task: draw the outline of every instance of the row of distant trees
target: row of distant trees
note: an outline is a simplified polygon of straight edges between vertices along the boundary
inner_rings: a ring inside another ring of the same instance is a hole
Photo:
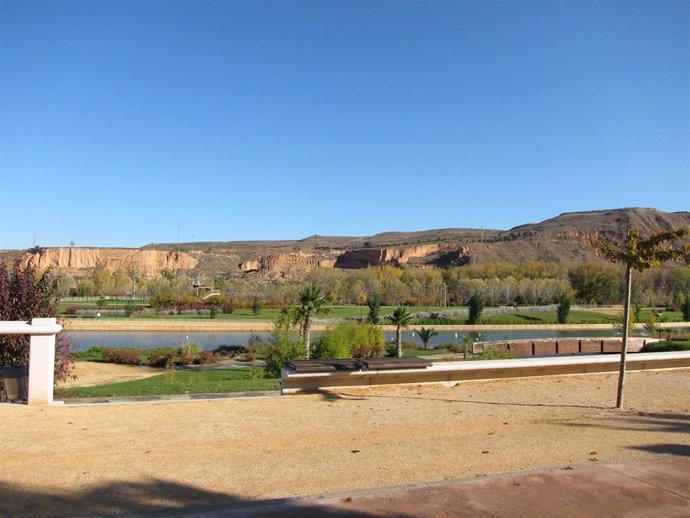
[[[377,299],[383,305],[439,306],[448,305],[467,305],[474,293],[481,293],[487,305],[555,304],[566,294],[576,303],[603,304],[620,302],[625,292],[624,271],[622,266],[598,262],[585,262],[566,270],[559,264],[530,261],[522,265],[499,263],[449,268],[399,268],[391,266],[372,267],[360,270],[319,269],[311,272],[303,283],[291,282],[261,281],[254,278],[242,279],[227,278],[199,279],[166,271],[157,279],[133,278],[128,272],[97,270],[88,278],[77,280],[65,275],[60,278],[60,293],[64,296],[124,296],[132,294],[136,283],[136,294],[150,296],[193,296],[192,280],[201,280],[222,292],[235,307],[252,307],[258,300],[262,307],[282,307],[295,298],[305,285],[319,284],[333,304],[366,304],[367,300]],[[690,270],[686,267],[669,267],[642,272],[635,280],[632,297],[635,303],[646,306],[662,305],[675,306],[690,289]]]

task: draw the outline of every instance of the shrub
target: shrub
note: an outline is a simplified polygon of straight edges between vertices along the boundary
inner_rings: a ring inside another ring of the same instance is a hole
[[[141,356],[142,356],[141,350],[137,348],[119,348],[115,349],[107,348],[103,352],[103,357],[104,361],[111,363],[130,365],[140,365],[142,362]]]
[[[385,356],[388,357],[396,357],[398,356],[397,345],[395,342],[387,342],[385,346]]]
[[[448,346],[448,348],[452,353],[458,354],[464,352],[466,346],[463,344],[457,343],[453,343]]]
[[[49,269],[40,273],[30,264],[23,266],[17,261],[10,272],[5,263],[0,262],[0,316],[5,320],[26,321],[36,317],[56,317],[59,293],[58,282]],[[22,335],[0,335],[0,367],[9,366],[28,365],[29,337]],[[69,340],[63,331],[56,335],[55,365],[54,374],[56,380],[64,381],[73,376],[74,363]]]
[[[312,347],[312,358],[349,358],[354,356],[355,351],[362,354],[366,351],[373,353],[377,345],[382,348],[384,341],[383,331],[378,326],[371,324],[357,324],[352,321],[345,321],[328,328],[314,343]]]
[[[197,356],[202,352],[202,347],[200,344],[191,342],[193,343],[182,343],[179,352],[182,354],[189,354],[193,356]]]
[[[353,358],[374,358],[383,356],[384,350],[383,345],[379,344],[373,345],[360,345],[356,346],[351,350],[351,354]]]
[[[518,357],[514,354],[506,349],[498,348],[494,346],[486,346],[483,351],[478,354],[467,358],[470,360],[491,360],[510,359],[514,359]]]
[[[199,355],[195,360],[194,363],[199,364],[212,364],[217,363],[221,361],[221,356],[215,352],[209,351],[202,351]]]
[[[286,362],[304,358],[305,353],[303,341],[297,337],[293,329],[287,325],[276,325],[268,340],[263,351],[266,363],[265,367],[267,376],[275,378],[280,376],[280,373]]]
[[[257,357],[257,350],[256,346],[252,345],[245,346],[244,361],[251,362],[252,362],[256,361]]]
[[[175,364],[177,362],[178,352],[175,348],[168,347],[166,348],[159,348],[149,351],[149,365],[153,367],[166,368],[172,368]]]
[[[179,362],[185,365],[192,365],[199,356],[202,350],[201,344],[195,343],[183,343],[177,352],[179,357]]]
[[[681,341],[662,341],[658,342],[647,343],[641,350],[641,352],[658,352],[681,351],[686,351],[690,350],[690,343]]]

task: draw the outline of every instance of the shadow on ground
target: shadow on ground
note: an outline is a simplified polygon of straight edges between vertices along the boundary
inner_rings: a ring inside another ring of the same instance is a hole
[[[115,482],[98,486],[85,490],[36,490],[0,481],[0,516],[47,518],[70,516],[159,516],[184,515],[188,513],[210,513],[223,510],[223,515],[231,516],[234,508],[243,516],[256,518],[274,516],[278,511],[281,517],[295,517],[308,516],[328,518],[363,517],[374,516],[361,511],[340,510],[321,506],[315,501],[272,500],[266,501],[251,501],[235,495],[211,491],[170,481],[154,479],[147,483]],[[377,513],[375,516],[394,516]]]
[[[350,400],[385,399],[419,400],[452,403],[487,405],[493,405],[505,407],[526,407],[533,408],[542,407],[565,408],[577,408],[597,410],[610,410],[614,407],[608,407],[592,405],[588,405],[551,403],[525,403],[497,401],[493,401],[478,399],[461,399],[441,398],[430,396],[398,395],[367,394],[359,395],[340,392],[338,399]]]
[[[621,431],[649,431],[669,433],[690,434],[690,415],[675,413],[627,413],[617,417],[611,417],[600,423],[590,422],[579,422],[563,423],[564,426],[597,428]]]
[[[678,444],[654,444],[652,445],[632,447],[632,449],[649,452],[656,454],[660,454],[690,457],[690,445]]]

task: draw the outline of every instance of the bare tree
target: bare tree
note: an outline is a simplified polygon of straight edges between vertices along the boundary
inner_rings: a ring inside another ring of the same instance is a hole
[[[676,229],[655,233],[646,239],[641,239],[638,229],[632,228],[627,233],[625,238],[619,242],[605,240],[598,237],[593,238],[591,242],[598,254],[603,256],[613,262],[624,264],[626,268],[625,301],[623,323],[623,332],[616,407],[621,409],[623,405],[623,394],[625,375],[628,336],[629,332],[631,294],[632,290],[632,270],[641,272],[651,268],[659,267],[665,261],[682,261],[690,263],[690,248],[688,244],[683,247],[673,246],[674,242],[681,240],[689,234],[688,229]]]

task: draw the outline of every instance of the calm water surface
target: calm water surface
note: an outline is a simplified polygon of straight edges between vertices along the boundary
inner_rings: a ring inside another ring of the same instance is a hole
[[[120,347],[135,347],[145,349],[164,347],[178,347],[183,343],[188,342],[200,344],[204,350],[211,350],[221,345],[242,345],[247,343],[252,333],[244,332],[71,332],[67,333],[71,340],[74,351],[83,351],[96,346],[100,346],[113,348]],[[442,343],[463,342],[465,335],[471,336],[473,340],[490,341],[542,338],[606,336],[616,336],[615,331],[570,330],[566,331],[540,330],[522,330],[518,331],[490,331],[479,333],[468,333],[448,331],[441,331],[438,336],[434,336],[430,341],[430,346],[437,346]],[[416,332],[410,330],[403,333],[403,341],[422,343]],[[395,337],[395,332],[385,332],[386,341],[393,341]],[[254,333],[263,339],[268,338],[268,333]],[[319,332],[313,332],[312,339],[318,336]]]

